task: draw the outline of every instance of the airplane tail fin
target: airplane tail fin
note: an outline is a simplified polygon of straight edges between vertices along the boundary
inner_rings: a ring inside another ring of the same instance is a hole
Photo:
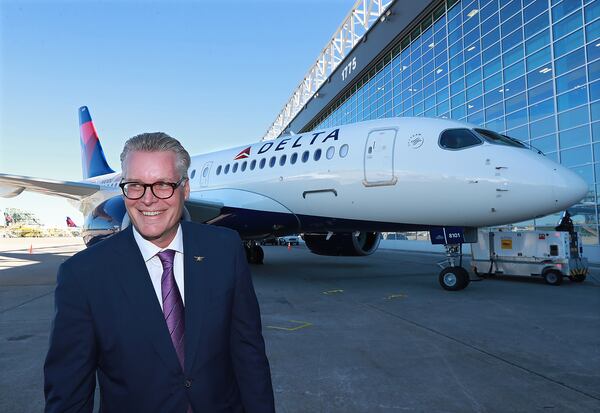
[[[82,165],[83,177],[85,179],[115,172],[109,167],[88,109],[85,105],[79,108],[79,120],[81,144]]]

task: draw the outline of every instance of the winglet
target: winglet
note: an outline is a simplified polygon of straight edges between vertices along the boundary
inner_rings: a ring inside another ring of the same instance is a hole
[[[88,109],[85,105],[79,108],[79,119],[81,146],[82,165],[83,177],[85,179],[115,172],[109,167]]]

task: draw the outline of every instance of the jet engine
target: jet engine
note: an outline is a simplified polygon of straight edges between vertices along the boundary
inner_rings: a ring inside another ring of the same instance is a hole
[[[364,256],[372,254],[378,248],[381,236],[379,232],[357,232],[349,233],[335,233],[328,237],[328,234],[320,233],[303,234],[303,238],[310,251],[318,255],[335,256]]]

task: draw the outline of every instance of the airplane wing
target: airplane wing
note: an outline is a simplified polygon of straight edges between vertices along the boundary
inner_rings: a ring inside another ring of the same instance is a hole
[[[29,191],[47,195],[51,195],[79,201],[101,190],[101,186],[96,184],[70,181],[63,181],[22,176],[0,174],[0,197],[9,198],[14,197],[25,191]]]

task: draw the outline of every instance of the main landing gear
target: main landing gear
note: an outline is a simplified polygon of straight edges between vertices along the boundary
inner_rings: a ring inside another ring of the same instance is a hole
[[[251,264],[263,264],[264,258],[264,252],[261,246],[254,241],[247,241],[244,243],[244,247],[248,263]]]
[[[461,290],[467,287],[471,281],[468,271],[462,267],[462,244],[453,244],[451,245],[445,245],[446,253],[446,259],[445,259],[437,264],[443,269],[439,274],[438,280],[442,288],[451,291],[456,291]]]

